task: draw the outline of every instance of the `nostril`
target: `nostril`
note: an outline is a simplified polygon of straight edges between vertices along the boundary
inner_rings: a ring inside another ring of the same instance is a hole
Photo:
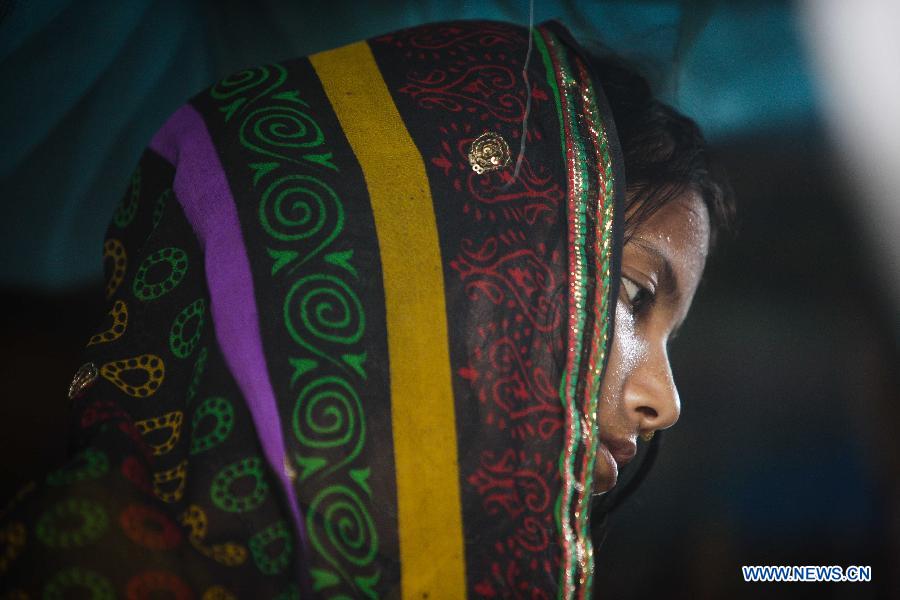
[[[647,406],[641,406],[636,409],[640,414],[647,419],[658,419],[658,412],[651,407]]]

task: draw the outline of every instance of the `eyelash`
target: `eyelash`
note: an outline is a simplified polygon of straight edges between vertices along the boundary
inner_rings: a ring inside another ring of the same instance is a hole
[[[622,285],[625,290],[625,294],[631,309],[632,314],[637,316],[641,314],[651,307],[655,299],[655,294],[647,288],[642,286],[630,279],[622,277]],[[635,288],[633,298],[629,288],[629,284]]]

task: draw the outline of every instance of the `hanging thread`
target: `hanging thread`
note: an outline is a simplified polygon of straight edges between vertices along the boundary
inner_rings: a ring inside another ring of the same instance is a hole
[[[534,24],[534,0],[529,0],[529,16],[528,43],[525,60],[523,65],[522,72],[523,80],[526,87],[526,102],[521,131],[519,148],[512,177],[502,188],[506,190],[515,182],[519,175],[524,155],[526,144],[526,138],[527,124],[530,113],[532,97],[532,92],[528,76],[528,68],[533,46]]]

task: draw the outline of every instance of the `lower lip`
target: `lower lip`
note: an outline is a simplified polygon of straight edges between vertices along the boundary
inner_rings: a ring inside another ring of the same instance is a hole
[[[618,474],[618,465],[605,444],[601,443],[598,448],[594,473],[595,478],[594,483],[594,491],[597,493],[606,493],[616,485]]]

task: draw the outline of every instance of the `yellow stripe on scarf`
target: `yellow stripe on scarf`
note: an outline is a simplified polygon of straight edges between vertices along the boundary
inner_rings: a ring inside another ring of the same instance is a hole
[[[403,598],[458,599],[466,596],[462,523],[459,488],[454,400],[452,392],[442,266],[435,217],[424,163],[401,118],[367,44],[362,42],[315,55],[310,59],[362,169],[372,204],[383,269],[387,319],[393,435],[397,481],[399,536]]]

